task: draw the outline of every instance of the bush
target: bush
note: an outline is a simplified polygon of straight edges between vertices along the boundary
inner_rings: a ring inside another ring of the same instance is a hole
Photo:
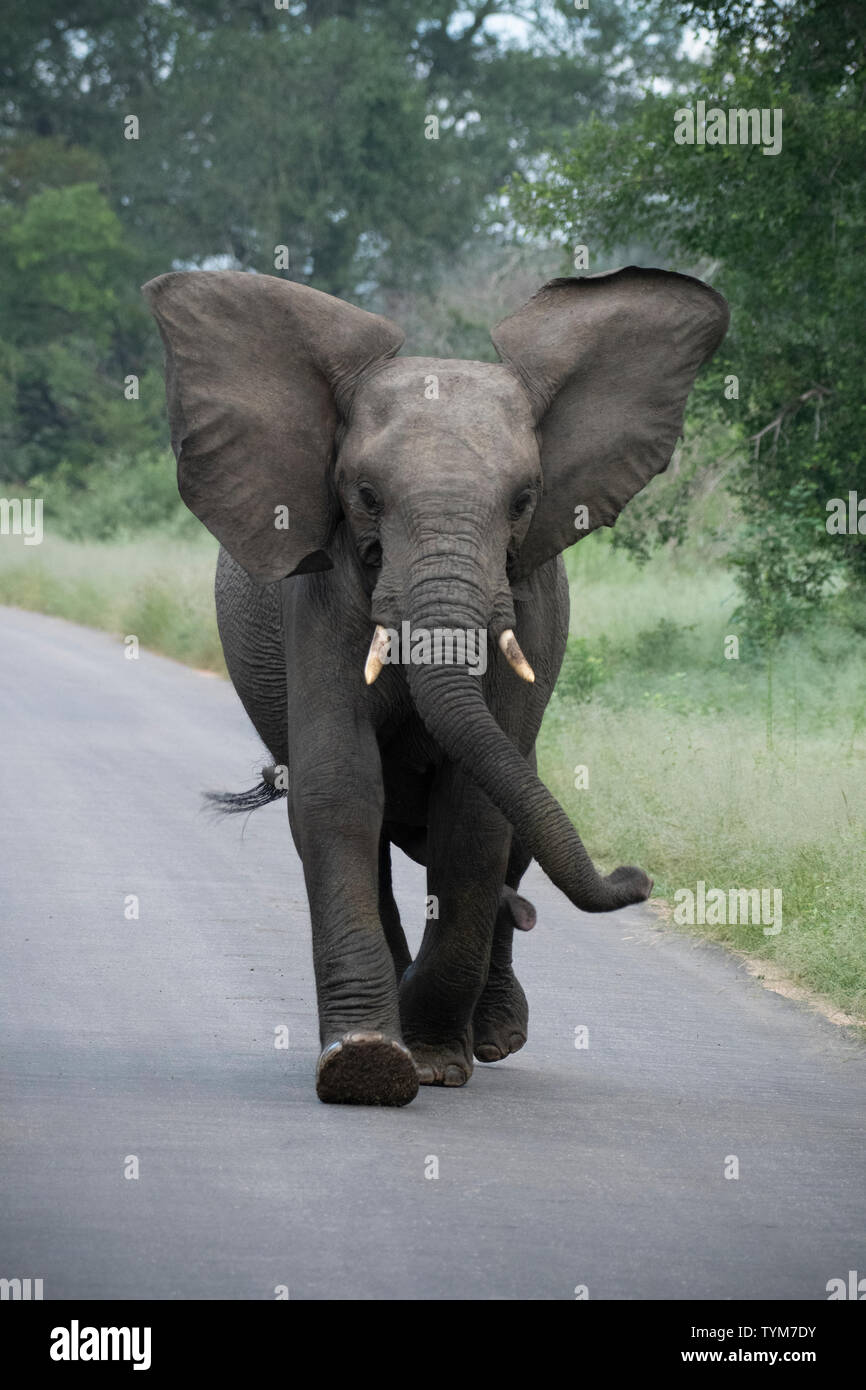
[[[31,480],[29,491],[44,498],[45,528],[70,540],[111,540],[136,539],[153,530],[191,537],[201,532],[201,525],[186,509],[178,494],[173,457],[167,450],[149,449],[138,453],[116,454],[104,462],[92,465],[81,475],[69,464],[62,464],[48,477],[38,476]]]
[[[601,654],[593,649],[587,639],[569,636],[565,656],[556,689],[558,694],[577,703],[588,701],[596,688],[606,677],[605,663]]]

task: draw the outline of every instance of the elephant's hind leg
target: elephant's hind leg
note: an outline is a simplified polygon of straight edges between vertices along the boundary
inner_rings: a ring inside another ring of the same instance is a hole
[[[379,911],[386,940],[393,960],[397,985],[412,961],[392,887],[390,842],[384,832],[380,838],[379,859]]]
[[[521,1049],[527,1041],[529,1009],[525,994],[513,971],[512,958],[513,933],[515,929],[530,930],[535,924],[535,908],[515,891],[530,859],[513,840],[504,890],[497,913],[487,982],[473,1013],[473,1037],[475,1058],[484,1063],[496,1062]]]

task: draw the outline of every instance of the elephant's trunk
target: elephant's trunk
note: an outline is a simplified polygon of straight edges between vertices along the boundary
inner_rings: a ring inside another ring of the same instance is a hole
[[[638,870],[618,870],[606,879],[598,873],[569,818],[494,719],[485,701],[481,679],[461,666],[410,664],[406,669],[410,690],[420,717],[443,751],[469,774],[511,824],[522,845],[535,858],[555,885],[581,910],[594,912],[609,911],[648,897],[651,881]],[[456,612],[461,624],[481,629],[478,576],[471,576],[469,585],[456,584],[453,572],[447,581],[428,580],[414,587],[412,628],[454,628]],[[490,659],[500,659],[492,640],[489,644]]]

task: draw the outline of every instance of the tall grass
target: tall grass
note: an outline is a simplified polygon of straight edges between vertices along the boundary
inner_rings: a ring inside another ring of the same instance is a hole
[[[728,576],[720,569],[697,571],[663,553],[642,569],[598,538],[587,538],[569,557],[573,612],[569,655],[545,721],[540,744],[540,771],[572,816],[593,854],[607,867],[635,861],[655,876],[655,893],[667,899],[702,880],[710,887],[781,888],[784,922],[778,935],[765,936],[760,925],[706,926],[705,932],[752,954],[773,959],[800,984],[827,995],[850,1013],[866,1017],[866,661],[861,637],[828,609],[810,630],[788,640],[768,662],[742,638],[738,659],[725,659],[725,639],[739,635],[730,615],[737,601]],[[588,788],[575,788],[577,766],[588,767]]]
[[[0,545],[0,602],[51,614],[121,635],[136,634],[140,644],[198,668],[226,673],[218,635],[212,594],[217,542],[204,533],[181,544],[174,537],[153,532],[135,541],[71,541],[47,534],[40,546],[26,547],[20,537],[5,537]]]

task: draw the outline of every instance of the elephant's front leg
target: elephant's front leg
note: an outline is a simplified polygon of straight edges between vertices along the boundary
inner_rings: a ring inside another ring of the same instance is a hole
[[[324,1102],[402,1105],[412,1100],[418,1090],[418,1075],[411,1055],[401,1037],[395,968],[379,914],[379,844],[384,800],[378,749],[373,731],[354,727],[352,745],[336,746],[332,730],[325,731],[321,739],[308,727],[291,749],[292,785],[290,816],[293,836],[303,865],[312,921],[313,949],[322,1051],[317,1068],[317,1093]]]
[[[508,858],[510,827],[480,789],[453,764],[445,764],[437,774],[431,797],[428,833],[428,892],[437,904],[438,916],[428,921],[420,952],[401,982],[400,1007],[404,1039],[413,1052],[422,1084],[460,1086],[467,1082],[473,1070],[472,1014],[487,979],[493,933]]]

